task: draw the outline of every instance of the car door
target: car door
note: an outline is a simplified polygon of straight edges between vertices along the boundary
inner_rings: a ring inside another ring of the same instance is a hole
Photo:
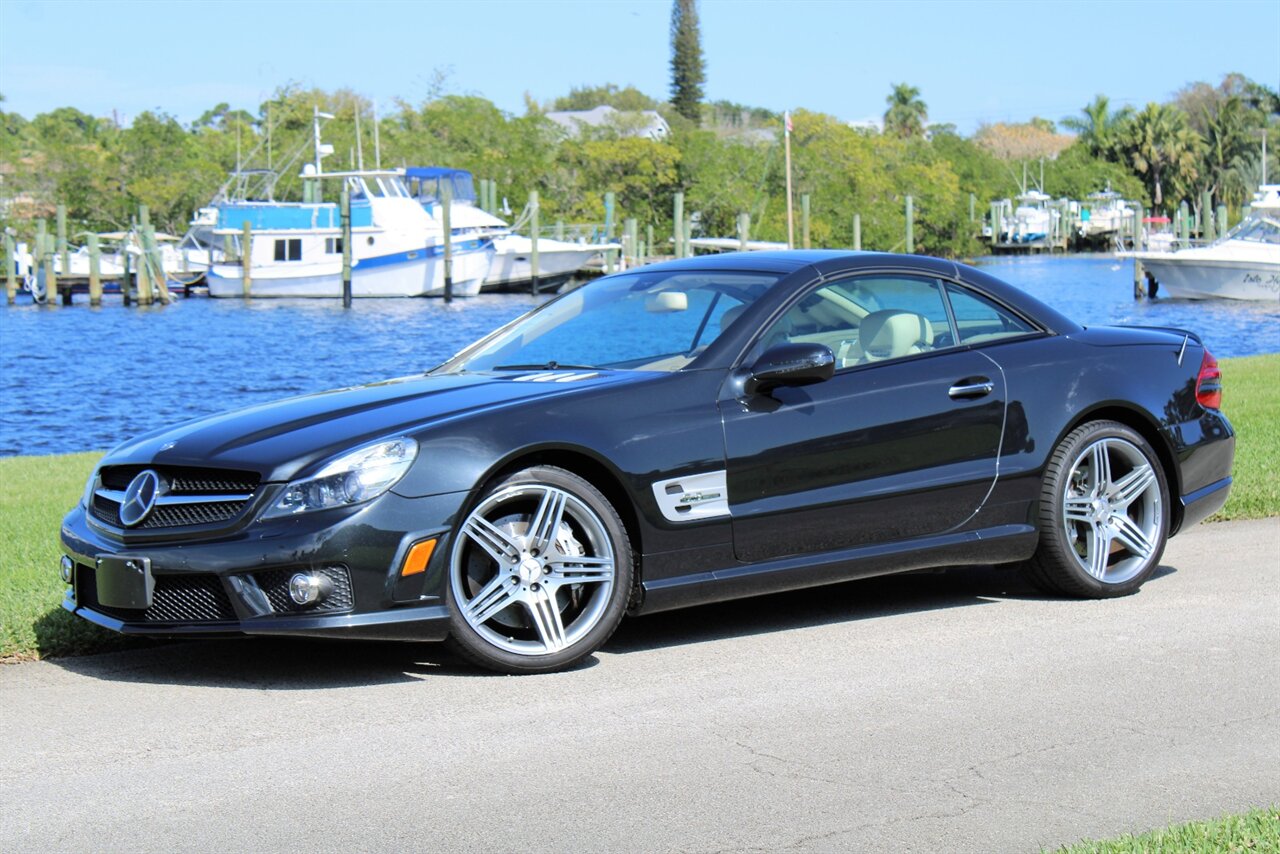
[[[813,385],[780,389],[720,401],[727,456],[727,482],[736,557],[751,562],[925,536],[957,528],[978,511],[995,481],[1007,397],[999,366],[982,353],[956,345],[956,331],[939,279],[878,273],[821,284],[802,296],[761,335],[746,364],[775,343],[804,341],[830,345],[838,360],[833,378]]]

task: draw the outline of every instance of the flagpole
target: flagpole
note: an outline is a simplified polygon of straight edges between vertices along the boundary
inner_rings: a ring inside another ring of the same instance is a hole
[[[786,183],[787,233],[787,243],[788,249],[794,249],[794,218],[792,192],[791,153],[790,143],[791,121],[789,110],[784,115],[784,136]]]

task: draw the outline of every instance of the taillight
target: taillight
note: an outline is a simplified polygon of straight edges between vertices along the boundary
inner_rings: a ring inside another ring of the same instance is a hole
[[[1221,408],[1222,393],[1221,372],[1217,361],[1206,347],[1202,360],[1196,384],[1196,398],[1199,404],[1206,408],[1217,409]]]

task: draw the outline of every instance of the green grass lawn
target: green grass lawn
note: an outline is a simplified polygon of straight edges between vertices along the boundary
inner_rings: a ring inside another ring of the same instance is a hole
[[[1275,854],[1280,851],[1280,810],[1275,806],[1208,821],[1191,822],[1138,835],[1125,835],[1115,839],[1102,841],[1086,841],[1059,849],[1058,854]]]
[[[57,576],[59,520],[79,499],[86,480],[100,454],[84,453],[72,455],[0,458],[0,660],[82,654],[128,645],[129,641],[68,614],[60,606],[64,586]],[[1238,432],[1234,487],[1227,505],[1215,519],[1256,518],[1280,514],[1280,367],[1280,354],[1223,361],[1224,408]]]
[[[1227,505],[1214,519],[1258,518],[1280,514],[1280,353],[1260,356],[1222,360],[1223,386],[1223,409],[1237,432],[1237,439],[1233,486]]]

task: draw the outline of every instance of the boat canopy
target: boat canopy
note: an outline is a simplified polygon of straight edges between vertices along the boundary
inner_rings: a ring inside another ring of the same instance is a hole
[[[220,231],[235,231],[241,229],[247,221],[253,230],[325,230],[341,228],[341,218],[338,204],[330,203],[230,202],[218,205],[218,220],[216,228]],[[352,199],[351,218],[353,229],[372,226],[372,210],[368,203]]]
[[[442,198],[442,187],[447,182],[450,186],[453,201],[476,202],[476,197],[472,174],[467,170],[430,166],[428,167],[408,167],[403,170],[404,177],[409,186],[411,194],[422,203],[436,203]]]

